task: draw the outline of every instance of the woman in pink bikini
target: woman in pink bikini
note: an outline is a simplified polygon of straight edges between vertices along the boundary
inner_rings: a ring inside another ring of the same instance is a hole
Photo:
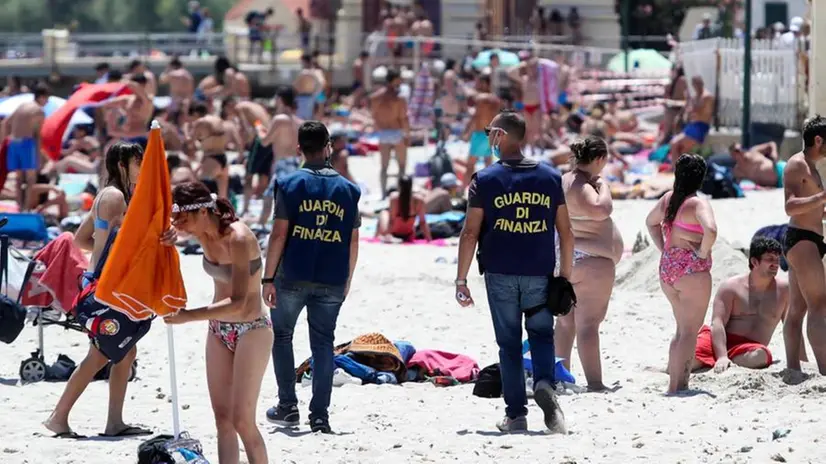
[[[648,215],[646,223],[654,243],[662,253],[659,268],[661,286],[672,307],[677,326],[677,330],[670,344],[668,365],[669,383],[667,393],[671,394],[688,389],[688,380],[696,346],[697,334],[703,323],[710,299],[712,283],[710,271],[712,266],[711,251],[718,231],[710,201],[696,196],[706,174],[706,163],[700,155],[684,154],[675,163],[675,175],[673,191],[663,196]]]
[[[272,326],[269,315],[264,311],[261,293],[262,261],[260,248],[256,237],[245,223],[238,220],[228,200],[214,196],[206,186],[198,181],[177,185],[173,190],[173,225],[177,230],[195,235],[204,250],[203,269],[213,279],[215,292],[212,304],[201,308],[184,310],[163,320],[167,323],[183,323],[195,321],[209,321],[209,332],[206,342],[207,382],[217,429],[219,462],[239,463],[239,436],[243,443],[248,461],[252,463],[268,463],[266,445],[256,423],[256,412],[262,379],[269,361],[273,338]]]

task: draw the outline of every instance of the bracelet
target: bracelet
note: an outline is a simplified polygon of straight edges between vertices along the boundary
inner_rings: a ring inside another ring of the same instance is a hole
[[[467,285],[467,280],[465,279],[456,279],[454,282],[456,286],[463,286]]]
[[[274,282],[274,277],[269,277],[271,278],[263,278],[261,279],[261,283],[262,285],[273,284]]]

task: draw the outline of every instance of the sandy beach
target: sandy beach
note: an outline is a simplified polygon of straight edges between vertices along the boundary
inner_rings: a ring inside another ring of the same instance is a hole
[[[617,281],[601,334],[605,384],[619,387],[614,393],[573,395],[560,398],[570,432],[566,435],[545,435],[539,409],[530,402],[528,419],[531,434],[500,435],[494,424],[504,415],[504,401],[472,397],[472,386],[438,387],[428,384],[346,386],[334,388],[330,420],[336,436],[312,435],[305,424],[296,432],[284,432],[267,423],[264,413],[276,400],[275,378],[270,369],[264,380],[258,415],[272,462],[289,463],[490,463],[713,463],[824,462],[818,442],[823,439],[822,399],[826,383],[810,362],[803,369],[812,377],[797,385],[785,384],[782,372],[785,360],[780,326],[770,346],[777,362],[765,371],[748,371],[737,366],[722,374],[707,373],[692,376],[693,394],[675,398],[663,397],[668,378],[657,370],[665,367],[669,340],[675,327],[669,304],[660,290],[656,274],[658,254],[652,247],[623,260],[617,271]],[[482,279],[473,271],[469,284],[477,305],[463,310],[453,300],[456,247],[362,244],[353,287],[339,317],[337,343],[367,332],[380,332],[393,340],[407,340],[415,346],[468,354],[482,367],[499,361]],[[41,425],[62,392],[65,383],[19,384],[18,365],[36,348],[37,330],[29,325],[14,344],[0,346],[0,463],[134,463],[140,438],[117,440],[95,437],[104,427],[108,393],[106,382],[93,382],[69,418],[76,431],[94,438],[78,441],[54,439]],[[758,227],[785,222],[782,191],[750,192],[745,199],[713,201],[720,237],[713,253],[714,290],[722,279],[748,271],[746,258],[734,248],[746,247]],[[207,459],[217,464],[215,428],[207,392],[204,361],[205,322],[175,327],[182,428],[203,443]],[[172,433],[165,324],[158,320],[138,347],[138,378],[128,386],[125,420],[153,428],[158,433]],[[615,201],[613,216],[629,249],[633,244],[653,203],[648,201]],[[87,348],[86,335],[51,327],[46,334],[46,361],[51,364],[60,352],[80,363]],[[209,302],[213,285],[201,268],[201,256],[184,256],[181,264],[191,307]],[[377,157],[351,159],[354,176],[375,188],[378,178]],[[301,317],[295,336],[296,358],[299,362],[309,356],[307,324]],[[298,387],[302,421],[306,421],[310,387]],[[583,377],[578,359],[574,359],[573,375]],[[413,159],[423,160],[429,152],[419,149]]]

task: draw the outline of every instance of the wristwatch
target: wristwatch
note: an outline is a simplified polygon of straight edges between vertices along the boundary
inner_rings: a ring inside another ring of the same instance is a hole
[[[261,279],[261,283],[262,285],[273,284],[274,282],[274,277],[269,277],[271,278],[263,278]]]
[[[466,286],[467,284],[467,279],[456,279],[454,282],[456,286]]]

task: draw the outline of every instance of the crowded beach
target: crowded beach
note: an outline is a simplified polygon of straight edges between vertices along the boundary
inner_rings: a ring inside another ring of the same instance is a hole
[[[269,98],[255,98],[250,79],[224,56],[215,58],[213,73],[198,82],[177,56],[157,76],[138,58],[122,70],[100,62],[96,81],[79,84],[64,100],[43,83],[9,78],[0,101],[3,191],[0,200],[6,285],[0,320],[4,356],[0,364],[0,403],[4,404],[2,462],[375,462],[528,462],[540,453],[552,462],[817,462],[818,416],[814,415],[826,382],[823,218],[826,196],[817,166],[826,151],[826,119],[814,115],[801,126],[803,150],[783,160],[779,140],[715,152],[707,140],[715,120],[715,92],[678,62],[629,73],[583,68],[564,54],[545,57],[530,47],[512,51],[479,47],[462,56],[423,60],[411,70],[400,48],[380,67],[365,50],[352,65],[352,87],[337,90],[318,53],[304,50],[297,75]],[[410,30],[428,31],[427,19],[401,17]]]

